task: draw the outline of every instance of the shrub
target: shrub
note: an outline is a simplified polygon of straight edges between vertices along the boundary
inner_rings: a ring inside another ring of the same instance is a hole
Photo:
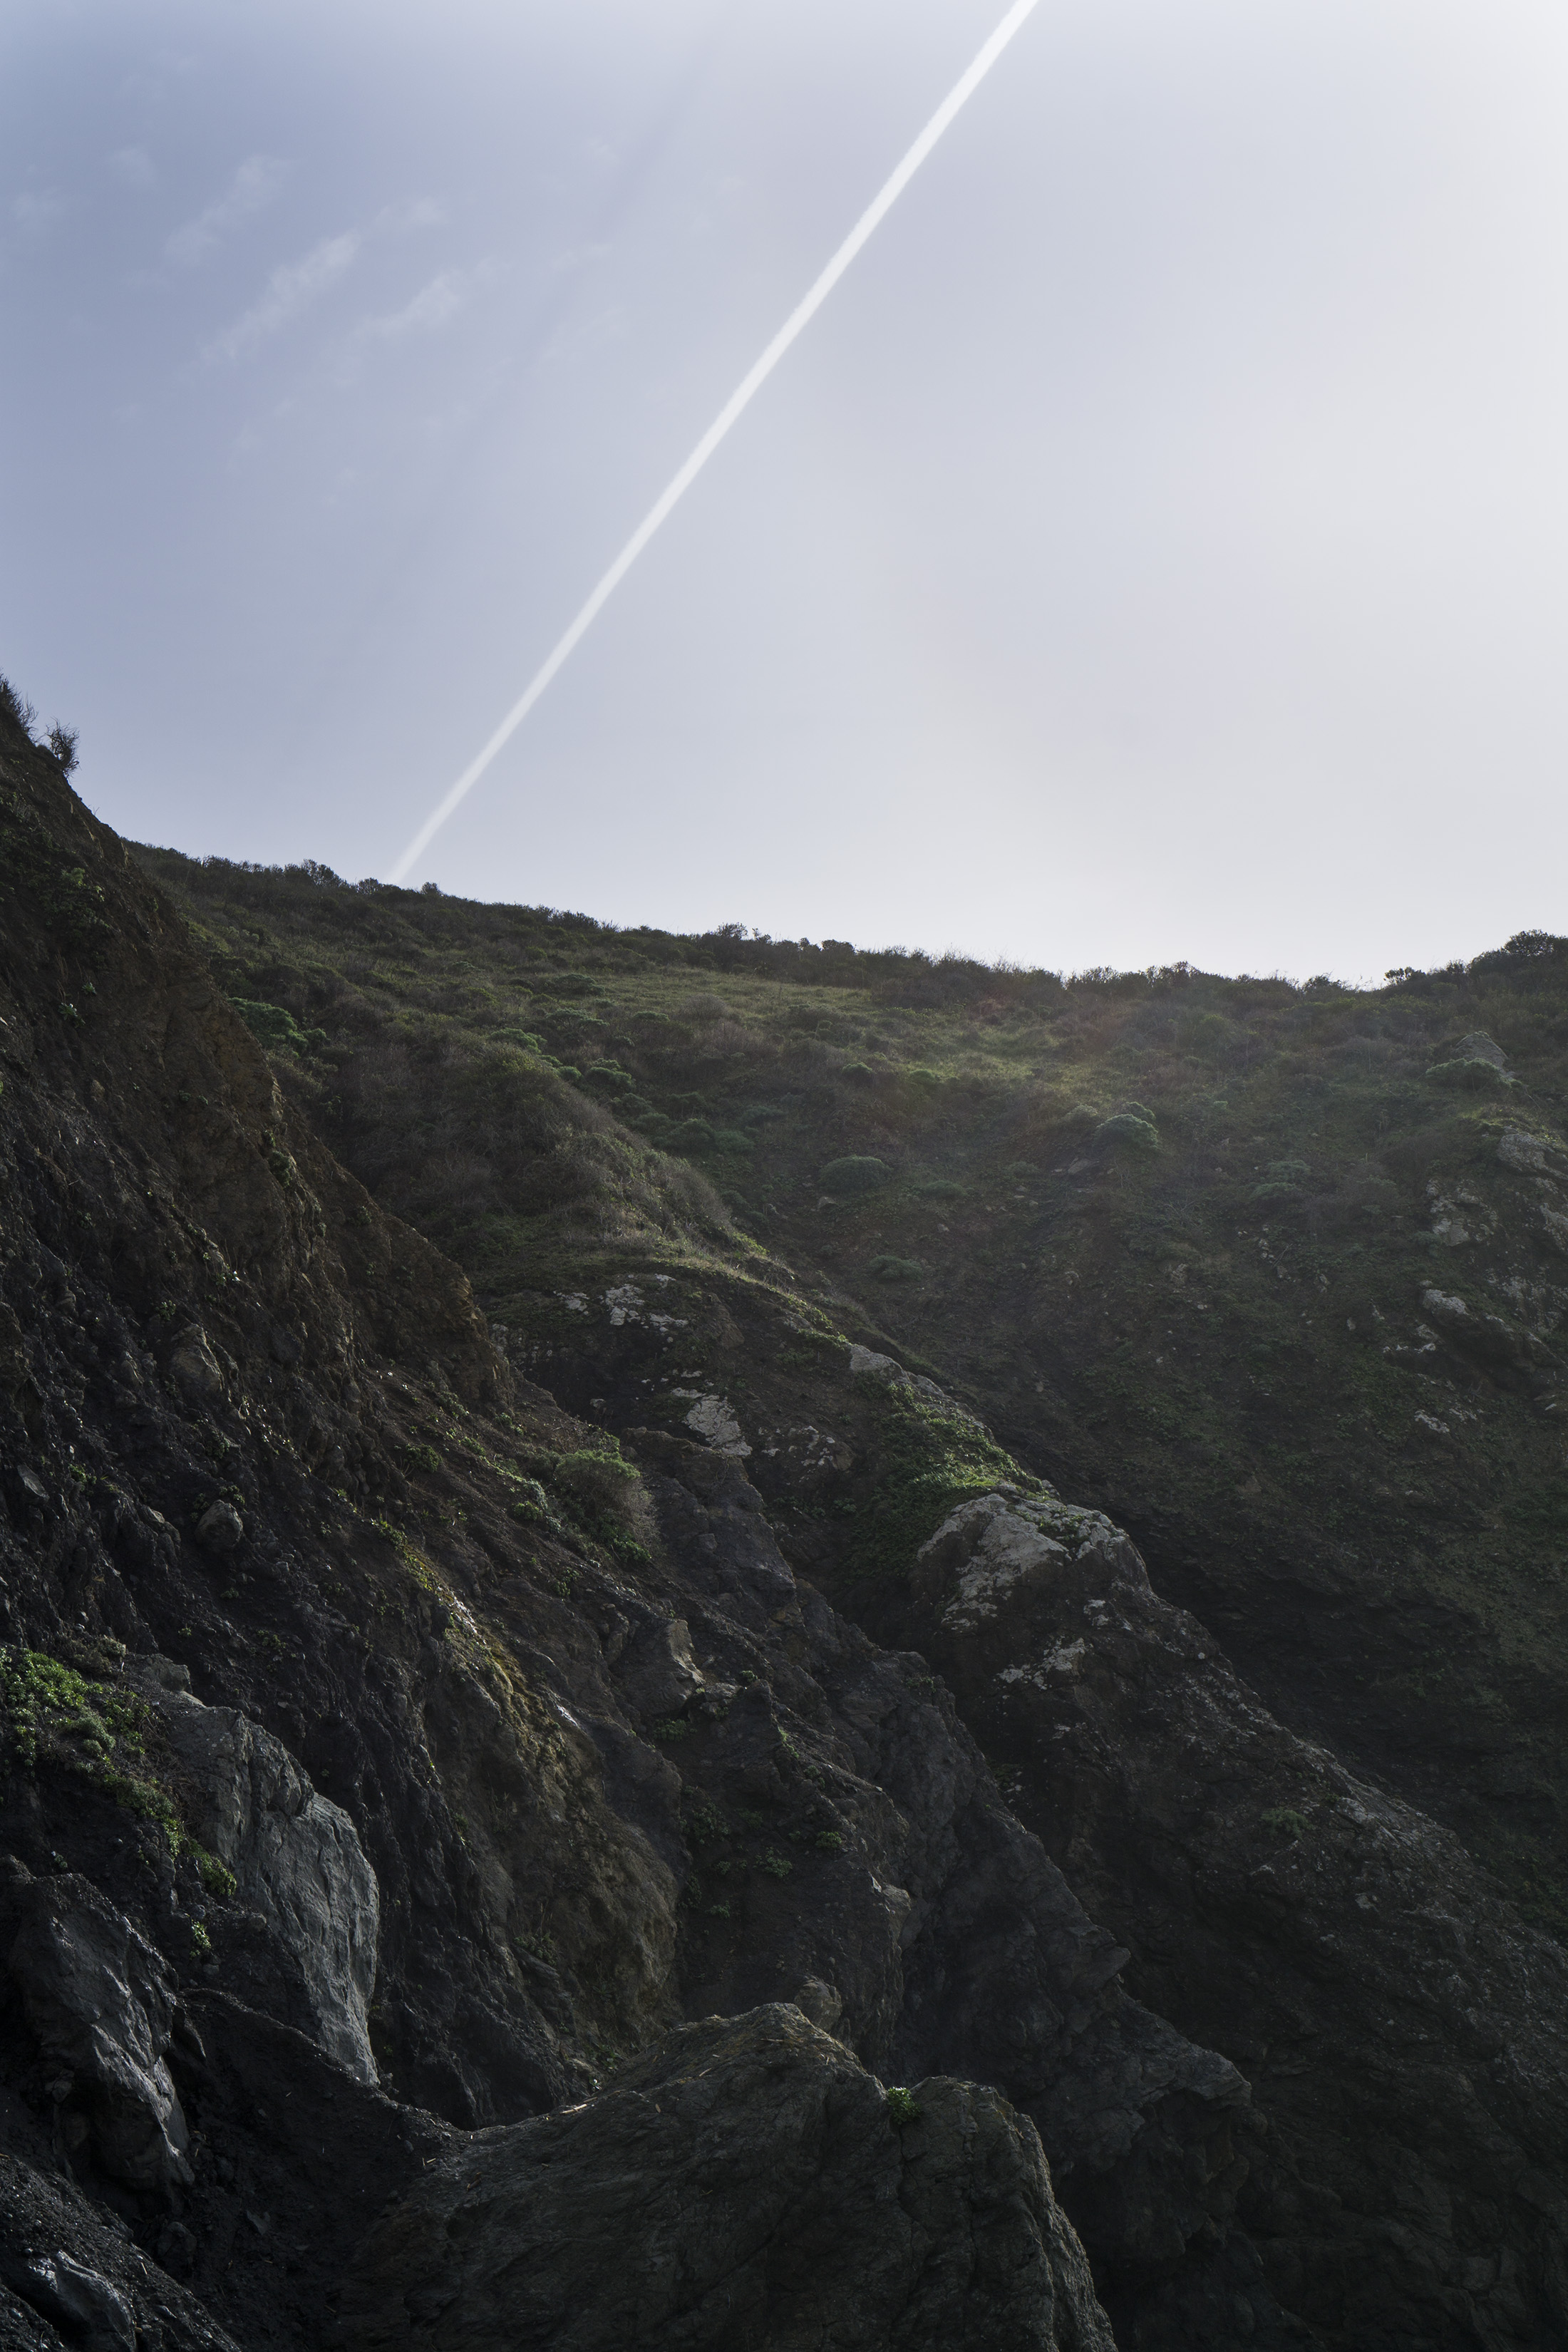
[[[904,2086],[889,2086],[884,2094],[890,2116],[896,2126],[916,2124],[921,2118],[921,2111],[911,2092]]]
[[[1242,1034],[1234,1023],[1219,1013],[1211,1011],[1200,1014],[1185,1032],[1185,1042],[1191,1049],[1211,1060],[1223,1060],[1241,1039]]]
[[[1478,1057],[1466,1057],[1435,1065],[1426,1072],[1426,1081],[1452,1089],[1475,1092],[1495,1091],[1511,1083],[1505,1074],[1489,1061]]]
[[[540,992],[557,996],[584,995],[600,997],[606,992],[602,983],[590,974],[580,971],[569,971],[552,975],[541,976],[531,982]]]
[[[1151,1120],[1130,1112],[1120,1112],[1102,1121],[1094,1131],[1092,1141],[1097,1150],[1151,1155],[1160,1149],[1158,1131]]]
[[[820,1182],[826,1192],[841,1197],[857,1197],[879,1189],[890,1180],[891,1171],[882,1160],[869,1156],[849,1156],[827,1162],[820,1171]]]
[[[525,1523],[553,1523],[548,1498],[542,1484],[534,1478],[526,1478],[521,1481],[510,1507],[511,1517]]]
[[[203,1885],[209,1894],[223,1899],[230,1898],[237,1891],[237,1882],[235,1874],[221,1860],[193,1842],[190,1850]]]
[[[1085,1104],[1075,1104],[1065,1113],[1058,1123],[1058,1132],[1067,1141],[1089,1135],[1099,1125],[1099,1114]]]
[[[1310,1826],[1307,1817],[1297,1809],[1286,1807],[1276,1807],[1266,1811],[1260,1815],[1263,1826],[1277,1835],[1289,1841],[1297,1841],[1306,1836]]]
[[[884,1282],[899,1282],[923,1278],[924,1266],[919,1262],[889,1255],[879,1255],[868,1263],[868,1273],[875,1279]]]
[[[0,674],[0,711],[29,735],[37,719],[36,707],[19,693],[8,678]]]
[[[326,1032],[320,1029],[301,1030],[289,1009],[263,1001],[230,998],[232,1007],[268,1052],[292,1052],[300,1057],[326,1040]]]
[[[79,732],[57,721],[50,730],[47,739],[47,746],[68,776],[74,772],[79,761]]]

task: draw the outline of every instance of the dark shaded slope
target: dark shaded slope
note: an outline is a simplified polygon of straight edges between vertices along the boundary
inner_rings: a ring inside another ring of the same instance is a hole
[[[279,1066],[334,1149],[461,1257],[494,1316],[536,1328],[544,1297],[615,1282],[717,1237],[652,1205],[677,1153],[847,1327],[879,1328],[938,1363],[1022,1460],[1131,1526],[1166,1591],[1204,1615],[1280,1714],[1455,1828],[1533,1918],[1557,1933],[1568,1923],[1568,1779],[1561,1737],[1568,1685],[1568,1505],[1559,1420],[1568,1269],[1568,941],[1528,934],[1467,967],[1400,974],[1375,992],[1165,971],[1076,979],[717,934],[693,940],[369,886],[351,890],[317,869],[266,874],[146,852],[199,920],[237,995],[276,998],[317,1042]],[[854,1159],[879,1163],[868,1191],[824,1174]]]
[[[1256,2129],[1241,2076],[1125,1995],[1120,1950],[1004,1803],[984,1759],[921,1659],[884,1653],[795,1576],[756,1490],[723,1454],[651,1427],[622,1449],[508,1367],[455,1269],[384,1210],[314,1140],[166,904],[15,729],[0,739],[0,1582],[4,1585],[0,2127],[18,2184],[9,2250],[21,2341],[224,2329],[247,2346],[314,2343],[364,2224],[460,2131],[581,2104],[684,2015],[801,1995],[872,2068],[926,2076],[957,2063],[1003,2084],[1037,2123],[1067,2198],[1093,2216],[1098,2262],[1132,2310],[1163,2297],[1174,2344],[1216,2300],[1250,2341],[1295,2341],[1232,2221]],[[37,2275],[34,2221],[51,2176],[74,2179],[96,2219],[50,2221],[99,2302],[75,2321]]]
[[[1550,1113],[1476,1045],[1458,1083],[1425,1075],[1481,993],[1550,1064],[1554,955],[1521,949],[1486,971],[1369,1001],[1174,973],[910,1008],[884,971],[880,1003],[728,972],[719,999],[637,939],[563,934],[544,916],[227,870],[199,879],[199,905],[237,957],[244,905],[290,929],[267,981],[332,1021],[332,955],[370,930],[339,1031],[279,1069],[326,1130],[385,1181],[418,1182],[418,1120],[487,1107],[457,1192],[426,1202],[508,1328],[510,1360],[655,1463],[693,1436],[744,1463],[793,1562],[880,1640],[929,1647],[1030,1823],[1126,1939],[1139,1989],[1269,2086],[1261,2130],[1239,2110],[1188,2114],[1169,2150],[1201,2146],[1198,2202],[1138,2182],[1158,2137],[1143,2132],[1131,2177],[1059,2174],[1131,2342],[1241,2341],[1245,2241],[1204,2274],[1174,2248],[1222,2237],[1239,2198],[1277,2294],[1340,2346],[1529,2345],[1563,2326],[1559,1947],[1527,1931],[1454,1839],[1386,1793],[1411,1789],[1551,1903],[1544,1859],[1557,1832],[1550,1783],[1508,1822],[1483,1790],[1488,1757],[1555,1738],[1556,1641],[1538,1554],[1501,1514],[1490,1549],[1473,1542],[1481,1494],[1510,1456],[1517,1501],[1548,1512],[1556,1470],[1553,1150]],[[1037,1468],[1078,1463],[1096,1499],[1119,1496],[1216,1628],[1182,1619],[1128,1570],[1130,1600],[1057,1578],[1005,1603],[979,1663],[922,1599],[916,1556],[954,1510],[1038,1488],[952,1395],[901,1379],[889,1326],[959,1366],[957,1386]],[[636,1127],[696,1151],[773,1251],[631,1221],[609,1161],[564,1198],[540,1191],[539,1151],[507,1115],[548,1097],[650,1184]],[[1047,2110],[1063,2095],[966,1995],[956,1957],[1016,1952],[1017,1881],[999,1898],[996,1874],[943,1895],[949,1927],[905,1972],[905,2033],[934,2014],[952,2061]],[[758,1861],[728,1842],[745,1801],[713,1791],[715,1867]],[[858,1766],[900,1804],[919,1741]],[[705,1979],[701,1998],[731,2006],[759,1997],[745,1971]],[[1400,1576],[1385,1547],[1424,1525],[1443,1532]],[[706,1918],[722,1923],[731,1898],[697,1856]],[[1217,1655],[1217,1629],[1262,1685],[1273,1715]],[[1329,1730],[1379,1790],[1300,1735]],[[682,1734],[681,1773],[698,1785],[704,1751]],[[619,1139],[584,1087],[621,1106]]]

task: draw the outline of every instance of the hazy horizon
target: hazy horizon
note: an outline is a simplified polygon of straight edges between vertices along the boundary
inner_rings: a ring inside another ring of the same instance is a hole
[[[1071,969],[1168,963],[1375,982],[1387,968],[1465,959],[1529,928],[1568,929],[1562,635],[1568,604],[1562,443],[1568,26],[1543,5],[1285,5],[1265,16],[1233,0],[1055,6],[1046,0],[420,870],[447,890],[690,931],[723,924]],[[20,0],[1,33],[0,287],[7,302],[0,666],[49,719],[80,726],[83,796],[122,834],[186,850],[382,875],[500,717],[606,563],[997,20],[1003,0],[768,9],[724,0],[515,12],[479,0],[216,14],[188,0]]]

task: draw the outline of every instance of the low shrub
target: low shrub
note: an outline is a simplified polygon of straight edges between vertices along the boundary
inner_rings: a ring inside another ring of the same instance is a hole
[[[1427,1081],[1450,1089],[1479,1093],[1498,1091],[1508,1087],[1512,1082],[1490,1061],[1475,1055],[1433,1065],[1425,1074]]]
[[[847,1156],[827,1162],[820,1171],[820,1181],[825,1191],[839,1197],[858,1197],[879,1188],[890,1181],[891,1171],[881,1160],[868,1156]]]
[[[919,1262],[889,1255],[880,1255],[871,1259],[867,1269],[869,1276],[879,1281],[891,1283],[922,1279],[926,1269]]]
[[[1131,1112],[1120,1112],[1100,1122],[1094,1131],[1092,1140],[1095,1150],[1103,1152],[1151,1155],[1158,1152],[1160,1146],[1158,1131],[1152,1120]]]
[[[300,1029],[293,1014],[286,1008],[263,1001],[231,997],[230,1005],[268,1051],[277,1053],[290,1052],[301,1057],[327,1041],[327,1032],[319,1028]]]

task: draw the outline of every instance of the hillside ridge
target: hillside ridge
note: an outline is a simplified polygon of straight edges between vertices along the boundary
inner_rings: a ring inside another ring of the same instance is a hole
[[[1371,1003],[1179,972],[1058,982],[905,959],[852,987],[742,967],[733,933],[666,955],[548,916],[130,850],[86,813],[56,759],[0,714],[0,1946],[10,2032],[0,2090],[0,2309],[16,2343],[313,2345],[493,2331],[542,2343],[599,2286],[546,2231],[516,2303],[505,2250],[557,2147],[593,2205],[655,2139],[696,2185],[705,2126],[777,2194],[764,2243],[738,2251],[714,2184],[684,2191],[689,2275],[649,2341],[731,2343],[721,2311],[827,2313],[845,2340],[1101,2347],[1519,2347],[1563,2326],[1568,1963],[1554,1925],[1557,1044],[1558,941],[1443,980],[1405,975]],[[440,2250],[482,2147],[485,2220],[461,2276]],[[1354,1683],[1377,1625],[1415,1662],[1393,1691]],[[1444,1528],[1402,1571],[1381,1530]],[[1463,1676],[1438,1671],[1456,1622],[1472,1653]],[[889,2193],[929,2252],[884,2233]],[[1320,1434],[1278,1444],[1279,1400]],[[1491,1748],[1455,1749],[1453,1727],[1485,1720]]]

